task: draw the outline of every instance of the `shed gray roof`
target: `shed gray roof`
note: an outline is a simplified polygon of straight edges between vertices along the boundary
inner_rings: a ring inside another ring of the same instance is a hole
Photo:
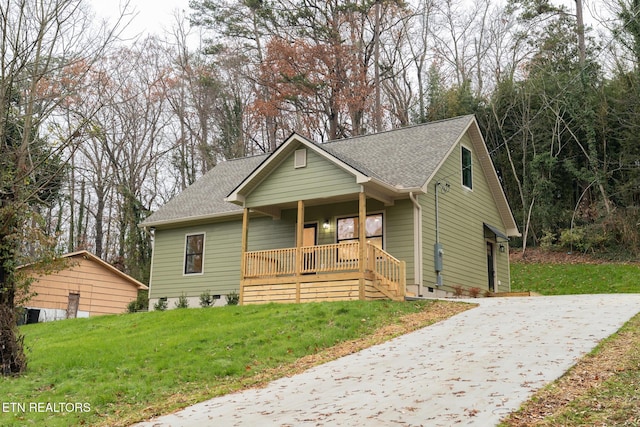
[[[456,118],[407,127],[394,130],[316,145],[323,150],[365,175],[377,179],[397,189],[422,187],[433,174],[473,120],[475,116],[469,115]],[[209,218],[242,212],[241,207],[223,199],[267,159],[267,154],[222,162],[146,219],[141,226],[151,226]]]
[[[153,226],[161,224],[194,220],[243,211],[240,206],[224,201],[225,197],[254,169],[267,158],[267,154],[259,156],[249,157],[221,162],[150,216],[140,225],[145,226]]]

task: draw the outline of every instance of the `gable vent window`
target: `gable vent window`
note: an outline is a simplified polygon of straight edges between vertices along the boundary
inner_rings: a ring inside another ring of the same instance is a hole
[[[294,156],[294,168],[302,168],[306,167],[307,161],[307,150],[305,149],[299,149],[295,151]]]
[[[472,154],[470,150],[463,146],[461,148],[461,156],[462,160],[461,164],[462,172],[462,185],[468,189],[472,189],[472,178],[473,174],[472,167]]]

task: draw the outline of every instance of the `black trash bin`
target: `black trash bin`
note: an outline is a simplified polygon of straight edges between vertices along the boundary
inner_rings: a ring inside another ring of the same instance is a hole
[[[40,314],[40,309],[28,309],[27,318],[27,322],[25,323],[29,324],[38,323],[39,318]]]
[[[18,308],[16,311],[16,322],[18,326],[20,326],[26,324],[27,310],[27,309],[22,308]]]

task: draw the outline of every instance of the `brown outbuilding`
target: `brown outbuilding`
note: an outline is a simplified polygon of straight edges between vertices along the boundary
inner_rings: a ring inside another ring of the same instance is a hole
[[[131,301],[136,299],[139,290],[147,290],[147,286],[119,270],[88,251],[84,250],[66,254],[61,257],[66,261],[63,269],[44,275],[38,275],[35,281],[30,285],[30,293],[35,294],[25,304],[29,314],[30,322],[40,321],[41,322],[71,318],[123,313],[127,310],[127,306]],[[22,269],[28,271],[31,267],[25,265]]]

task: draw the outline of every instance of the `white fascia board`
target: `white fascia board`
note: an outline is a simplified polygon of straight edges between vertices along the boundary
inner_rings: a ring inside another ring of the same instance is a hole
[[[138,224],[138,227],[142,228],[146,228],[157,227],[167,225],[182,225],[193,222],[214,219],[231,218],[235,216],[242,216],[242,211],[232,211],[220,213],[186,217],[175,219],[163,220]]]

